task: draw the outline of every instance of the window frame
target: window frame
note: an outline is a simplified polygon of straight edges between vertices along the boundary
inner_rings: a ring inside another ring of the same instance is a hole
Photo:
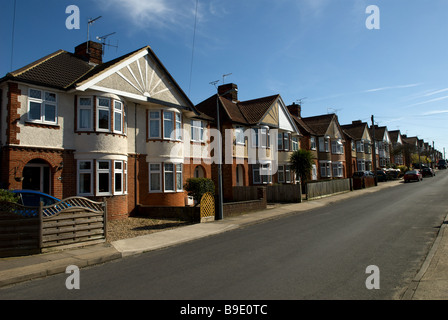
[[[94,194],[93,178],[94,172],[93,167],[94,169],[94,165],[92,160],[77,160],[77,195],[80,196],[93,196]],[[81,175],[85,175],[83,174],[89,174],[90,176],[90,192],[88,193],[82,193],[80,192],[81,180],[83,179],[80,179]],[[89,163],[90,165],[90,169],[81,169],[80,167],[81,163]]]
[[[112,161],[110,160],[96,160],[96,195],[99,196],[109,196],[113,194],[112,189],[112,169],[111,165]],[[108,191],[106,192],[100,192],[100,174],[105,174],[107,173],[108,175]],[[100,163],[108,163],[108,169],[100,169]]]
[[[204,142],[204,122],[201,120],[193,120],[192,118],[190,125],[190,131],[191,135],[190,140],[193,142]],[[200,134],[199,135],[199,136],[196,135]]]
[[[101,132],[111,132],[111,115],[112,101],[114,101],[110,98],[102,97],[97,97],[96,100],[97,103],[96,108],[96,131]],[[100,111],[104,111],[108,113],[107,126],[108,124],[107,128],[100,128]],[[100,105],[100,100],[105,100],[109,101],[109,106],[104,106]]]
[[[162,114],[161,110],[148,110],[148,139],[162,139],[162,122],[161,120]],[[156,136],[151,136],[151,129],[152,125],[151,122],[156,122],[158,127],[158,135]],[[158,116],[157,118],[151,118],[151,113],[159,115]]]
[[[162,192],[162,165],[164,164],[160,163],[150,163],[148,164],[149,176],[149,189],[148,187],[149,193],[158,193]],[[152,174],[158,174],[158,177],[159,189],[152,189]],[[158,169],[151,169],[151,165],[158,165]]]
[[[124,112],[124,103],[118,100],[113,100],[113,131],[114,133],[123,134],[124,132],[124,126],[123,122],[124,122],[123,116]],[[117,131],[116,126],[117,117],[120,121],[120,130],[118,130]],[[117,104],[121,105],[121,108],[119,109],[116,108]]]
[[[166,162],[164,163],[163,164],[163,190],[165,193],[169,193],[176,192],[176,180],[175,182],[176,170],[175,165],[174,163]],[[166,182],[170,179],[167,179],[167,174],[171,174],[172,176],[172,183],[173,189],[167,189],[167,184]],[[167,170],[167,166],[172,166],[172,170]]]
[[[58,125],[58,94],[54,92],[38,89],[32,88],[28,89],[27,114],[27,121],[32,123],[36,123],[48,125]],[[31,106],[32,102],[39,105],[39,119],[35,118],[35,119],[30,118],[31,112]],[[46,121],[46,106],[50,106],[54,107],[54,121]],[[30,92],[33,91],[40,92],[40,98],[32,97]],[[54,95],[54,101],[48,100],[46,96],[48,94]]]
[[[115,195],[121,195],[125,194],[124,185],[124,170],[125,164],[124,166],[125,161],[121,160],[114,160],[113,163],[113,174],[114,178],[113,193]],[[117,191],[117,175],[120,175],[121,191]],[[116,166],[118,163],[122,164],[121,165],[121,168],[119,169],[118,170]]]
[[[77,105],[77,123],[76,125],[77,131],[83,131],[89,132],[93,131],[93,114],[94,106],[93,101],[94,101],[92,96],[78,96]],[[88,111],[89,115],[89,126],[85,128],[81,128],[81,125],[80,127],[82,117],[81,116],[81,111],[82,111],[84,110]],[[89,106],[83,105],[81,105],[81,99],[91,100]]]

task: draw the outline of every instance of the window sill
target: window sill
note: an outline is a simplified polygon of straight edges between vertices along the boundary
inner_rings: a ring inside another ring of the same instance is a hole
[[[25,124],[25,126],[37,127],[41,128],[45,128],[58,130],[60,129],[60,125],[56,124],[51,124],[36,122],[26,121]]]

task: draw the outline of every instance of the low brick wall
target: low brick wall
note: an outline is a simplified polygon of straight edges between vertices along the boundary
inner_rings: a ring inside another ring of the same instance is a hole
[[[240,215],[245,213],[253,211],[257,211],[266,209],[267,205],[266,187],[257,187],[257,200],[252,200],[233,202],[223,203],[223,218]]]
[[[196,222],[200,222],[200,206],[195,207],[189,206],[180,207],[162,206],[158,206],[138,205],[136,212],[134,216],[142,217],[146,217],[156,219],[176,219],[184,221]]]
[[[353,189],[356,190],[373,187],[375,186],[375,181],[374,177],[364,177],[360,178],[353,178]]]

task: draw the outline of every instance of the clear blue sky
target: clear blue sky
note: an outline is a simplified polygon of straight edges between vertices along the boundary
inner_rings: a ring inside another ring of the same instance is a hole
[[[447,121],[448,117],[448,1],[444,0],[274,0],[109,0],[87,1],[45,0],[41,1],[17,0],[14,38],[12,42],[14,0],[1,0],[0,21],[0,77],[59,49],[73,52],[74,47],[87,39],[87,19],[103,16],[91,26],[91,40],[116,31],[108,40],[119,48],[107,47],[104,59],[109,60],[149,44],[194,104],[198,103],[216,92],[210,81],[221,80],[223,75],[231,73],[224,81],[238,84],[240,100],[247,100],[279,93],[287,105],[303,98],[303,117],[336,112],[342,125],[360,119],[369,122],[372,114],[380,126],[387,126],[389,130],[400,129],[402,133],[421,138],[430,143],[434,142],[438,150],[448,149]],[[80,30],[67,30],[65,23],[69,15],[65,12],[68,5],[77,5],[80,10]],[[370,30],[365,26],[370,14],[365,11],[370,4],[379,7],[380,29]]]

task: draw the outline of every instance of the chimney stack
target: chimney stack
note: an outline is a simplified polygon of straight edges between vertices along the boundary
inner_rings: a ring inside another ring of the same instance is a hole
[[[91,41],[86,42],[79,45],[75,48],[75,55],[76,55],[82,58],[91,64],[97,65],[102,64],[102,44],[100,43],[95,42]]]
[[[218,87],[218,94],[221,96],[234,102],[238,101],[238,88],[236,84],[230,83],[229,84],[225,84]]]
[[[301,105],[297,104],[295,102],[291,105],[287,106],[288,109],[291,114],[296,117],[301,118]]]

